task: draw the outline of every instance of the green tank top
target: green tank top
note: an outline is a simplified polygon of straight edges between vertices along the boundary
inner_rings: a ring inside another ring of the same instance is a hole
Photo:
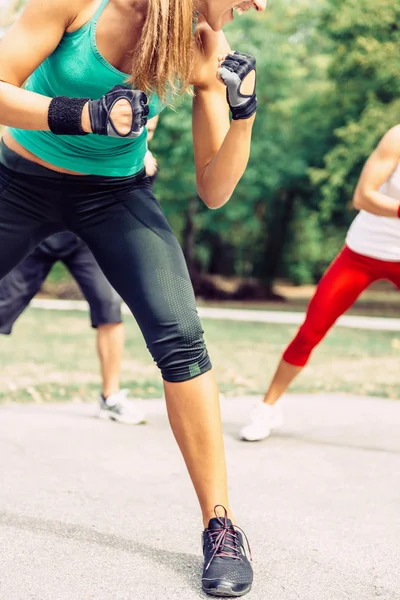
[[[33,73],[27,81],[26,89],[49,97],[59,96],[99,98],[118,84],[124,84],[129,76],[114,68],[100,53],[96,44],[96,27],[99,17],[110,0],[102,0],[101,4],[92,19],[75,32],[65,33],[58,46],[54,51]],[[144,167],[144,158],[147,148],[147,129],[136,139],[116,138],[91,134],[84,136],[59,136],[47,131],[35,131],[10,128],[10,134],[18,143],[38,157],[56,166],[81,173],[88,174],[120,177],[135,174]],[[149,98],[149,119],[160,113],[164,106],[156,95]]]

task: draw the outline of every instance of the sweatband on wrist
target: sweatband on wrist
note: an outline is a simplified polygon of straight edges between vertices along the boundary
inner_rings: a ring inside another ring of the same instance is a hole
[[[82,112],[85,105],[89,100],[89,98],[71,98],[63,96],[57,96],[51,100],[48,111],[48,124],[51,132],[58,135],[87,135],[88,132],[85,132],[82,127]]]
[[[247,119],[253,115],[257,110],[258,104],[256,95],[254,94],[249,100],[248,102],[242,105],[235,107],[231,107],[232,119],[235,120]]]
[[[398,207],[397,214],[398,218],[400,218],[400,203]]]

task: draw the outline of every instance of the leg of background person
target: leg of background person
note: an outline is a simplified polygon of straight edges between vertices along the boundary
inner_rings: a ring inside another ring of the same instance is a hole
[[[67,267],[78,284],[90,308],[92,326],[97,329],[97,349],[100,362],[100,367],[102,379],[102,396],[106,398],[120,391],[120,377],[124,346],[124,327],[122,323],[121,308],[121,300],[104,275],[92,253],[84,242],[81,241],[75,251],[64,260]]]
[[[290,384],[303,369],[304,367],[290,364],[283,359],[281,359],[270,385],[264,397],[264,402],[267,404],[274,405],[275,403],[287,389]]]
[[[44,253],[38,247],[7,275],[0,280],[0,333],[10,335],[14,323],[40,289],[55,261]]]
[[[130,307],[141,329],[149,348],[163,375],[168,412],[171,425],[199,499],[205,525],[214,516],[214,506],[222,503],[229,511],[225,461],[218,391],[203,339],[201,325],[198,318],[193,290],[182,251],[149,187],[143,183],[121,192],[114,190],[113,201],[109,198],[98,206],[87,207],[71,227],[89,246],[109,281]]]
[[[306,365],[314,348],[320,343],[339,317],[345,313],[354,303],[360,295],[376,278],[375,274],[369,266],[369,259],[356,254],[345,248],[335,259],[322,278],[312,299],[309,304],[305,320],[293,340],[284,352],[283,358],[263,401],[269,404],[274,404],[295,377]]]
[[[388,277],[389,282],[390,280],[400,291],[400,262],[395,262],[397,263],[391,263],[390,269],[390,273]]]
[[[240,432],[241,437],[248,441],[256,441],[269,436],[271,429],[278,428],[282,423],[282,416],[277,412],[272,411],[271,408],[286,390],[294,379],[302,370],[308,361],[312,352],[324,337],[339,317],[351,307],[361,293],[375,280],[379,277],[370,259],[354,253],[345,247],[330,266],[322,278],[312,299],[309,304],[305,320],[294,338],[285,351],[264,398],[264,403],[255,407],[250,416],[249,422]]]
[[[120,390],[120,376],[124,347],[125,334],[124,333],[124,327],[122,323],[110,323],[97,326],[97,349],[100,362],[102,381],[102,394],[105,399]]]

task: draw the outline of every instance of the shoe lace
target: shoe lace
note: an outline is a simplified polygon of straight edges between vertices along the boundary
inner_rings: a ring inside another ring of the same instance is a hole
[[[247,537],[244,531],[238,526],[229,524],[227,511],[223,505],[216,505],[214,508],[214,513],[222,528],[214,529],[205,529],[206,533],[213,552],[209,561],[207,564],[206,571],[215,557],[228,557],[232,559],[243,560],[243,555],[241,551],[241,543],[239,535],[239,531],[241,533],[246,541],[250,560],[252,560],[252,555],[250,545]],[[222,508],[224,512],[222,517],[217,514],[217,508]]]

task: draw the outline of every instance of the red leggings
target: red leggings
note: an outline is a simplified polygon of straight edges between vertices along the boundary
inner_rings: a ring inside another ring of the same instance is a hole
[[[363,291],[374,282],[381,279],[389,280],[400,289],[400,262],[383,261],[358,254],[346,247],[339,253],[322,278],[308,307],[305,321],[298,331],[295,337],[283,354],[283,358],[286,362],[296,366],[305,366],[314,348],[321,341],[338,318],[349,309]]]

